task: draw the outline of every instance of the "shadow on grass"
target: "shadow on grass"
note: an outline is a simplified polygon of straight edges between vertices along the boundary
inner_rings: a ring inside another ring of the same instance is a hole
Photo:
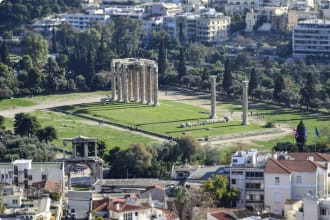
[[[189,119],[185,119],[179,120],[168,121],[158,122],[146,123],[140,124],[136,124],[136,126],[143,126],[157,124],[164,124],[168,123],[181,122],[185,122],[195,120],[206,120],[209,118],[193,118]]]

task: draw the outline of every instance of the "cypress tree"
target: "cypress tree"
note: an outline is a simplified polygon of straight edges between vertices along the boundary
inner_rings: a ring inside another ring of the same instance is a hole
[[[279,75],[275,80],[274,85],[273,98],[275,101],[279,101],[279,95],[281,92],[281,91],[285,89],[285,82],[283,77],[281,76],[283,75]]]
[[[225,63],[224,69],[224,73],[222,85],[223,89],[228,96],[232,91],[233,81],[231,72],[230,67],[230,63],[228,58]]]
[[[165,50],[164,40],[162,37],[161,40],[159,47],[158,56],[158,72],[161,80],[161,82],[164,77],[166,67],[166,63]]]
[[[178,72],[178,77],[180,81],[186,74],[185,58],[184,50],[181,46],[180,51],[179,57]]]
[[[296,141],[299,151],[299,152],[303,152],[303,148],[305,143],[306,143],[306,131],[303,121],[301,120],[296,129],[295,137]]]
[[[56,31],[54,25],[52,28],[52,51],[53,53],[57,53],[56,38]]]
[[[248,88],[248,93],[251,97],[253,92],[258,86],[259,82],[258,83],[258,78],[256,72],[254,68],[253,67],[250,74],[250,78]]]

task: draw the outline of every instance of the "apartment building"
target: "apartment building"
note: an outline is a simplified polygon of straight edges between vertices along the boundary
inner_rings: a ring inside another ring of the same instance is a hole
[[[246,12],[249,11],[258,9],[262,4],[262,0],[228,0],[227,4],[225,6],[225,10],[226,14],[232,15],[236,13],[238,13],[242,15],[245,15]]]
[[[228,37],[231,20],[230,16],[226,16],[222,13],[218,13],[214,11],[210,10],[211,11],[206,11],[205,13],[201,12],[200,17],[197,19],[196,24],[196,41],[204,43],[214,44],[227,40]]]
[[[247,151],[239,151],[232,155],[231,161],[230,174],[230,186],[238,188],[240,192],[240,198],[236,205],[237,208],[247,208],[254,211],[261,211],[264,206],[264,170],[267,158],[268,158],[272,155],[265,153],[258,153],[256,149],[252,149]]]
[[[327,162],[321,161],[322,162],[315,161],[313,156],[309,156],[306,160],[302,160],[300,155],[296,158],[285,155],[278,158],[279,160],[272,158],[268,158],[264,175],[265,183],[265,208],[274,213],[279,214],[283,214],[284,205],[287,199],[302,200],[306,195],[318,198],[328,194],[328,166]]]
[[[15,185],[26,189],[31,186],[35,183],[46,181],[51,181],[58,182],[63,185],[64,173],[63,164],[56,162],[32,162],[32,160],[16,160],[10,163],[0,163],[0,184],[11,185]]]
[[[102,23],[106,23],[110,17],[110,15],[105,14],[103,10],[90,10],[89,12],[83,13],[70,14],[70,13],[65,14],[65,21],[69,24],[80,30],[84,30],[88,28],[91,21],[97,21]]]
[[[183,11],[183,10],[182,6],[174,3],[152,3],[148,4],[145,4],[144,7],[144,15],[145,17],[156,16],[174,16],[179,13]]]
[[[311,19],[307,20],[301,21],[293,28],[292,37],[292,43],[293,57],[303,57],[311,55],[322,56],[330,56],[330,21],[326,20],[316,19]]]

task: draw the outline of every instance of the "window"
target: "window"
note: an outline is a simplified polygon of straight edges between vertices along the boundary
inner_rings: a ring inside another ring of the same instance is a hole
[[[33,179],[31,174],[30,176],[29,174],[28,179],[28,180],[32,180]]]
[[[46,174],[42,174],[42,180],[46,180],[47,176]]]
[[[236,179],[231,179],[231,184],[236,184]]]
[[[275,185],[279,185],[280,183],[280,178],[279,177],[275,177]]]
[[[132,220],[132,213],[124,213],[124,220]]]
[[[325,208],[320,208],[320,215],[324,215],[322,216],[327,215],[327,209]]]
[[[297,176],[297,180],[296,178],[297,184],[302,184],[302,176]]]
[[[18,204],[18,200],[17,199],[13,199],[15,200],[12,200],[12,204]]]

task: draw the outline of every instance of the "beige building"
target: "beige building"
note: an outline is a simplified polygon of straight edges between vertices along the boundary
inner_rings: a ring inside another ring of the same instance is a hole
[[[149,4],[145,4],[144,12],[144,16],[146,17],[153,16],[174,16],[179,13],[183,11],[182,6],[179,5],[174,3],[147,3]]]
[[[248,11],[255,10],[259,8],[260,6],[260,2],[262,1],[256,0],[228,0],[227,4],[225,6],[225,10],[226,14],[232,15],[233,14],[238,13],[242,15],[243,15]]]
[[[323,166],[323,162],[316,162],[313,156],[309,156],[306,158],[297,154],[297,159],[289,155],[280,156],[280,160],[271,158],[267,160],[265,171],[265,208],[274,213],[279,214],[284,214],[284,205],[287,199],[302,200],[307,194],[318,198],[328,193],[328,169],[327,164]]]

